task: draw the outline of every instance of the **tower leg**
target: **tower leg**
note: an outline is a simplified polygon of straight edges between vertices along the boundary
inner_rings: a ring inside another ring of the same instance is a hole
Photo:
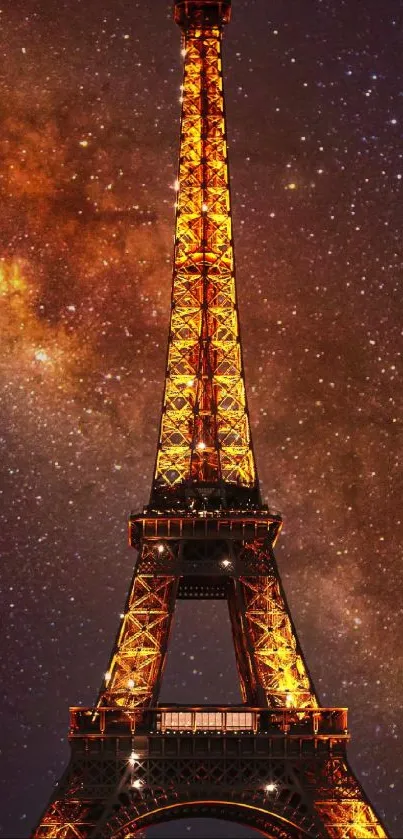
[[[320,815],[326,828],[329,839],[385,839],[387,835],[372,807],[369,803],[363,790],[353,773],[344,757],[327,761],[322,775],[316,777],[317,790],[315,804],[317,811]]]
[[[155,554],[158,550],[157,545],[144,544],[138,572],[136,570],[109,667],[105,677],[105,688],[100,692],[99,705],[116,705],[128,707],[145,707],[156,702],[158,698],[172,620],[175,607],[178,579],[172,576],[156,576],[142,572],[148,560],[148,553]]]
[[[234,583],[233,593],[230,598],[230,611],[234,635],[235,646],[241,657],[240,676],[241,682],[252,686],[256,699],[248,700],[269,707],[317,707],[318,702],[300,649],[277,571],[274,567],[270,576],[250,577],[242,577]]]
[[[83,797],[82,784],[79,777],[76,773],[71,761],[64,775],[61,779],[44,814],[32,835],[32,839],[88,839],[97,821],[97,813],[102,805],[102,801]]]
[[[231,625],[242,698],[244,702],[250,705],[263,706],[267,704],[267,699],[263,684],[260,678],[256,665],[251,635],[246,631],[245,622],[245,610],[243,594],[240,584],[237,580],[231,580],[229,589],[228,604]]]

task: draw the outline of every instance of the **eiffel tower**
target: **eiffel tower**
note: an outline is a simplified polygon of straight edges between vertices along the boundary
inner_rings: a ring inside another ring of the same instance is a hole
[[[349,739],[346,708],[323,708],[317,698],[290,615],[273,552],[283,521],[261,502],[247,410],[236,297],[221,54],[223,28],[230,20],[231,0],[175,0],[174,16],[181,29],[184,69],[171,314],[164,398],[151,499],[142,513],[130,516],[130,542],[138,552],[137,564],[107,672],[95,707],[70,709],[71,760],[33,834],[36,839],[139,839],[147,826],[178,818],[213,817],[250,825],[272,839],[327,837],[334,839],[380,839],[387,835],[348,763],[345,750]],[[243,700],[238,706],[162,705],[158,700],[176,599],[227,599]]]

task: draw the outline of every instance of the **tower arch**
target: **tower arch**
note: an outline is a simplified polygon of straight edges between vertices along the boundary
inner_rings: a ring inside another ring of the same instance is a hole
[[[195,818],[200,819],[207,818],[237,823],[255,829],[262,838],[269,839],[310,839],[318,835],[304,829],[294,822],[281,816],[273,810],[265,809],[256,803],[237,802],[233,800],[219,800],[215,799],[207,800],[200,799],[180,802],[174,801],[162,803],[152,809],[148,809],[143,813],[139,812],[134,819],[127,819],[129,814],[127,806],[123,805],[107,824],[102,835],[103,839],[135,839],[144,828],[177,820]],[[122,823],[117,825],[118,820]]]

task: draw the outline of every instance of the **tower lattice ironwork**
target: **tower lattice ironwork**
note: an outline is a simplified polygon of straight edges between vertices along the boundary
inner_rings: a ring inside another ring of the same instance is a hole
[[[175,18],[182,31],[184,72],[171,317],[164,398],[153,485],[149,506],[130,518],[130,541],[139,552],[135,571],[108,670],[95,707],[70,709],[71,760],[33,834],[36,839],[138,838],[149,824],[187,816],[213,816],[248,824],[273,838],[328,837],[335,839],[380,839],[387,835],[347,762],[347,711],[343,708],[325,708],[320,705],[296,635],[272,551],[283,522],[261,503],[247,410],[236,297],[221,54],[223,25],[230,20],[231,0],[175,0]],[[157,702],[176,598],[227,598],[243,700],[239,706],[165,706]]]

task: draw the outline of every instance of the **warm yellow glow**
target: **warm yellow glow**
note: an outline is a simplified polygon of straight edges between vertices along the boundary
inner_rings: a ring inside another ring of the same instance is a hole
[[[57,400],[60,391],[77,390],[77,370],[89,364],[91,357],[90,343],[87,347],[78,335],[68,331],[63,322],[53,323],[43,316],[39,307],[40,295],[40,284],[31,264],[15,259],[13,260],[0,260],[0,356],[7,357],[11,375],[13,370],[20,375],[40,377],[43,384],[48,385],[47,396]]]
[[[175,581],[173,577],[163,577],[155,578],[147,576],[136,575],[129,599],[125,620],[121,623],[119,635],[109,666],[105,689],[101,694],[99,702],[133,708],[149,704],[161,665],[163,653],[163,644],[166,638],[171,614],[170,607],[172,592]],[[143,556],[149,551],[156,550],[156,546],[144,545]]]
[[[26,293],[28,289],[28,285],[21,273],[18,262],[14,262],[7,266],[4,262],[0,261],[0,296],[5,297],[10,297],[13,295]]]
[[[297,648],[296,639],[278,580],[274,577],[262,577],[258,579],[248,578],[241,578],[240,582],[246,607],[246,618],[245,629],[249,635],[251,647],[254,651],[255,662],[270,705],[281,707],[315,708],[319,706],[301,655]]]
[[[168,369],[155,476],[156,483],[171,486],[190,479],[199,482],[222,481],[252,487],[256,478],[246,406],[235,289],[234,264],[221,67],[221,30],[211,28],[207,30],[190,30],[186,35],[180,158],[178,181],[173,285],[173,305],[171,317]]]
[[[325,824],[330,839],[387,839],[387,835],[378,820],[370,805],[361,799],[361,793],[357,790],[357,797],[351,795],[351,786],[345,784],[345,798],[335,798],[328,801],[316,801],[316,807]]]

